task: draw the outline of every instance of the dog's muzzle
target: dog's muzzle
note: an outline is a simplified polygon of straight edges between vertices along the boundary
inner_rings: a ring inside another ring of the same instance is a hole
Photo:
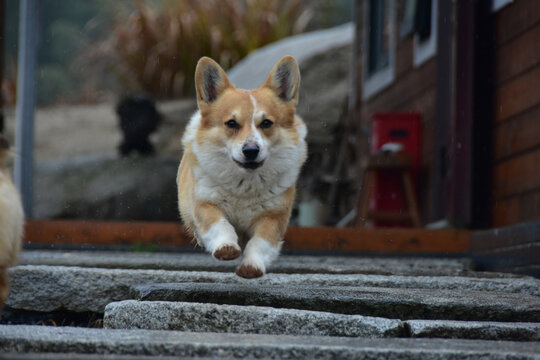
[[[252,161],[240,162],[236,160],[234,160],[236,164],[245,169],[249,171],[251,171],[255,170],[263,165],[264,161],[265,160],[258,162]]]
[[[242,152],[244,160],[243,162],[235,160],[236,163],[241,167],[249,171],[252,171],[258,168],[262,165],[264,161],[256,161],[257,157],[258,157],[260,152],[260,148],[258,144],[251,142],[249,142],[244,144],[242,148]]]

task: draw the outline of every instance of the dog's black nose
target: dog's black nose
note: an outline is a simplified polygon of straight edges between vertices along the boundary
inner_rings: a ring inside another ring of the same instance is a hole
[[[256,159],[258,155],[259,151],[259,149],[258,145],[254,144],[247,144],[243,146],[242,151],[244,156],[247,161],[252,161]]]

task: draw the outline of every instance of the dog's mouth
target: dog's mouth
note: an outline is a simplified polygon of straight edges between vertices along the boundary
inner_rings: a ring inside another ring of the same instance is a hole
[[[249,171],[253,171],[262,166],[264,162],[264,160],[259,162],[251,161],[244,162],[240,162],[234,159],[235,163],[239,166]]]

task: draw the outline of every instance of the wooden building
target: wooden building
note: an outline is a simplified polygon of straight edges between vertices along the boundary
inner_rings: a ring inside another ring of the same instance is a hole
[[[421,176],[417,194],[423,224],[445,219],[460,227],[489,228],[540,220],[540,0],[462,0],[454,1],[432,0],[356,0],[355,5],[356,38],[353,63],[352,108],[359,135],[359,151],[362,158],[368,154],[369,130],[373,114],[380,112],[416,112],[422,116]]]

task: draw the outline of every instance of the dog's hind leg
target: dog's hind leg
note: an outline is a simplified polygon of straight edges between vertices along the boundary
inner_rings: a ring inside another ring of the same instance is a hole
[[[213,255],[216,259],[223,260],[232,260],[241,256],[241,250],[238,244],[238,237],[233,227],[228,221],[219,207],[211,202],[200,202],[195,209],[195,225],[197,229],[198,237],[207,251]]]

